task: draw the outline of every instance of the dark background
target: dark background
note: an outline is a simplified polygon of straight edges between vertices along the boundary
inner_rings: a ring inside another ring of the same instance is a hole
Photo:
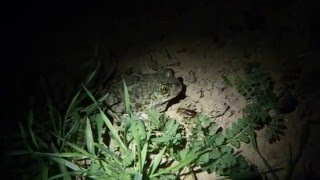
[[[95,3],[87,1],[79,1],[75,3],[23,3],[19,2],[8,4],[2,6],[2,42],[4,50],[1,61],[2,85],[1,91],[3,116],[1,131],[4,135],[12,130],[12,124],[24,118],[28,109],[29,97],[36,92],[39,75],[44,75],[59,71],[59,67],[64,66],[54,58],[67,53],[82,54],[92,54],[92,47],[97,38],[109,43],[107,49],[108,53],[120,51],[127,46],[132,46],[131,36],[138,36],[144,33],[148,33],[150,37],[173,32],[184,35],[188,38],[186,31],[192,35],[192,28],[202,21],[207,22],[208,26],[196,29],[201,33],[215,33],[224,20],[224,12],[228,12],[227,15],[245,17],[243,27],[235,27],[235,31],[241,31],[242,28],[246,28],[268,34],[271,26],[276,26],[265,20],[269,15],[276,19],[288,16],[288,24],[301,23],[308,28],[307,34],[308,38],[306,51],[316,51],[320,48],[319,39],[319,9],[314,1],[273,1],[269,0],[255,1],[208,1],[198,1],[191,3],[186,1],[180,2],[169,2],[163,1],[155,3],[151,2],[121,2]],[[165,21],[171,25],[160,30],[156,28],[144,32],[144,25]],[[290,31],[285,23],[278,27],[280,37]],[[121,29],[121,23],[131,20],[134,28],[130,29]],[[289,18],[297,13],[303,19],[295,23],[297,18]],[[289,15],[281,12],[291,8],[293,9]],[[249,7],[244,11],[239,9],[239,5]],[[269,9],[270,14],[263,14],[262,9]],[[203,14],[197,14],[201,8],[205,8]],[[302,5],[298,13],[294,9]],[[140,44],[136,40],[133,45]],[[139,32],[135,34],[131,31]]]

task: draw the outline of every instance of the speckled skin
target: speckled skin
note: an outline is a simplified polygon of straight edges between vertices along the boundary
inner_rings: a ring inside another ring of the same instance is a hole
[[[143,111],[148,108],[154,108],[160,112],[164,111],[167,105],[168,101],[179,95],[182,90],[182,82],[174,76],[174,71],[171,69],[167,69],[162,72],[150,74],[139,74],[137,73],[123,78],[128,88],[131,104],[133,111]],[[112,109],[118,112],[122,112],[124,109],[123,101],[124,95],[123,81],[119,81],[111,87],[110,96],[107,100],[109,104],[120,103]]]

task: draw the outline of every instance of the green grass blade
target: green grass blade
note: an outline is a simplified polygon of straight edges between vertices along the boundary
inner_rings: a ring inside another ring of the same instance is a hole
[[[63,158],[57,157],[50,157],[51,160],[55,161],[60,164],[65,166],[75,171],[80,170],[80,167],[79,166],[75,164],[70,161],[67,160]]]
[[[35,137],[37,138],[37,141],[40,147],[43,148],[48,149],[49,147],[49,146],[46,141],[41,138],[40,137],[40,136]]]
[[[184,167],[188,166],[194,161],[203,153],[205,152],[199,152],[197,153],[193,152],[189,152],[185,158],[186,159],[184,159],[180,162],[176,164],[162,170],[161,170],[157,173],[150,176],[150,178],[160,176],[158,175],[173,173]]]
[[[94,70],[89,76],[85,82],[85,85],[89,84],[89,82],[93,79],[97,72],[101,64],[101,62],[99,61],[95,69]]]
[[[29,112],[27,122],[28,120],[28,128],[31,138],[32,142],[36,149],[39,149],[39,145],[37,141],[36,135],[34,133],[32,128],[34,120],[33,110],[29,110],[31,111]]]
[[[138,156],[137,167],[138,165],[139,171],[140,172],[142,172],[142,162],[141,145],[141,140],[145,139],[146,137],[146,133],[145,128],[142,121],[138,119],[139,118],[134,115],[132,115],[132,119],[131,126],[132,133]]]
[[[152,138],[151,139],[152,142],[161,143],[168,142],[174,139],[175,139],[175,137],[168,135],[163,135],[163,136]]]
[[[81,89],[80,89],[73,98],[71,102],[68,107],[64,117],[62,129],[62,136],[65,136],[65,134],[67,123],[66,125],[69,116],[72,111],[73,113],[73,111],[76,106],[76,103],[79,101],[77,101],[81,92]],[[62,147],[63,149],[63,146]]]
[[[26,141],[26,133],[23,126],[21,122],[19,122],[20,133],[23,140]]]
[[[111,134],[119,144],[122,149],[127,150],[127,148],[123,142],[118,134],[117,130],[114,128],[112,124],[108,118],[103,112],[99,107],[99,110],[102,118],[110,131]]]
[[[125,98],[124,96],[125,105],[126,113],[130,114],[131,110],[130,107],[130,98],[128,88],[124,80],[123,79],[124,90],[124,94]]]
[[[71,176],[67,173],[70,173],[67,171],[67,167],[62,161],[60,162],[58,161],[62,158],[58,159],[60,158],[51,158],[51,160],[56,161],[58,163],[60,171],[61,172],[64,174],[66,174],[61,178],[64,180],[71,180]]]
[[[47,102],[48,111],[49,115],[49,120],[51,124],[54,131],[54,132],[58,132],[57,126],[55,125],[57,125],[57,121],[54,116],[54,109],[50,99],[49,96],[46,96]]]
[[[64,148],[65,146],[65,141],[68,140],[71,135],[76,132],[79,131],[80,126],[80,122],[79,120],[75,122],[70,129],[65,135],[64,138],[58,139],[57,140],[57,141],[62,140],[62,145],[60,146],[60,150],[61,152]],[[62,137],[61,135],[58,136]]]
[[[96,158],[95,155],[91,154],[84,149],[78,146],[77,145],[70,142],[69,142],[63,138],[59,136],[53,132],[50,132],[52,135],[59,139],[63,141],[65,141],[66,144],[74,149],[80,153],[84,154],[83,155],[92,159],[95,159]]]
[[[102,139],[103,134],[102,129],[103,131],[103,126],[104,122],[102,117],[100,115],[96,115],[94,118],[96,122],[97,132],[97,136],[99,137],[97,137],[99,144],[102,144],[103,142],[103,137]]]
[[[80,153],[69,152],[61,153],[57,152],[59,153],[47,153],[35,152],[34,154],[36,155],[49,157],[53,157],[68,158],[83,158],[88,157],[83,155],[85,154]]]
[[[33,109],[32,108],[28,114],[27,123],[28,121],[28,126],[31,127],[33,126],[34,117],[33,113]]]
[[[62,134],[63,128],[62,130],[63,126],[62,118],[61,113],[58,117],[57,127],[58,125],[57,129],[57,133],[61,136]],[[57,144],[60,145],[62,145],[59,143],[61,142],[57,140]]]
[[[29,130],[31,138],[33,143],[37,150],[38,148],[39,150],[39,145],[36,139],[36,137],[31,127],[29,127]]]
[[[168,168],[167,171],[171,171],[173,173],[184,167],[189,166],[191,162],[192,163],[195,160],[200,156],[200,153],[190,153],[192,154],[188,154],[186,157],[186,159],[182,160],[180,163],[174,166]]]
[[[167,146],[163,147],[163,149],[156,155],[151,164],[152,164],[152,166],[150,175],[153,175],[155,171],[158,167],[163,157],[164,153],[166,149],[166,147]]]
[[[117,131],[113,126],[109,119],[108,118],[99,107],[98,104],[98,103],[95,99],[90,91],[83,85],[82,86],[88,95],[91,99],[96,105],[98,108],[100,112],[100,114],[105,123],[110,131],[111,134],[119,144],[122,149],[127,150],[127,148],[119,136]]]
[[[48,179],[49,172],[49,168],[44,164],[39,168],[41,168],[40,171],[40,173],[38,177],[40,178],[38,179]]]
[[[66,176],[67,177],[71,180],[72,178],[69,176],[74,175],[74,176],[82,173],[68,172],[66,170],[66,172],[52,176],[49,178],[47,179],[50,180],[61,179],[62,177],[64,180]]]
[[[102,144],[99,144],[95,143],[95,146],[99,148],[99,150],[100,150],[106,154],[107,154],[113,157],[114,158],[118,159],[119,161],[121,158],[121,157],[117,155],[113,152],[110,150],[109,149],[106,145]]]
[[[82,84],[82,88],[86,91],[87,94],[97,107],[98,107],[98,103],[90,91],[86,88],[84,84]]]
[[[83,155],[93,159],[97,158],[94,156],[95,155],[89,153],[84,149],[74,144],[68,142],[67,145],[71,146],[73,148],[79,152],[83,154]]]
[[[144,167],[146,159],[148,147],[148,142],[146,142],[143,147],[141,153],[141,160],[142,164],[141,162],[142,166],[142,169],[144,169]]]
[[[86,125],[86,132],[85,130],[86,142],[87,148],[89,152],[89,153],[94,154],[95,154],[94,147],[94,142],[93,137],[92,130],[89,118],[87,118]]]

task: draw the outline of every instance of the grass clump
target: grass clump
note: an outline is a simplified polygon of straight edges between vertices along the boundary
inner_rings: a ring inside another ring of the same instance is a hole
[[[244,116],[235,122],[228,128],[219,127],[212,119],[200,113],[191,119],[192,125],[189,130],[191,135],[187,137],[186,128],[176,120],[166,117],[162,114],[152,109],[147,110],[147,119],[142,120],[138,114],[131,111],[130,100],[128,90],[124,82],[124,97],[126,113],[120,117],[112,113],[103,103],[107,95],[97,101],[85,86],[77,93],[71,102],[64,116],[52,106],[49,99],[47,104],[48,108],[47,121],[37,119],[31,110],[27,123],[20,126],[22,145],[17,146],[21,149],[10,153],[25,160],[25,164],[33,160],[34,167],[22,174],[41,179],[69,179],[73,177],[95,179],[175,179],[185,177],[201,171],[214,172],[225,177],[235,179],[243,178],[248,179],[255,179],[260,177],[261,173],[240,154],[235,154],[235,148],[239,148],[241,143],[251,143],[253,147],[261,157],[273,176],[277,178],[268,162],[263,158],[257,146],[255,130],[264,124],[268,124],[269,118],[264,112],[264,108],[275,104],[268,100],[256,101],[244,108]],[[238,88],[248,92],[253,84],[246,85],[242,83]],[[264,97],[267,93],[259,92],[259,96]],[[83,105],[86,99],[92,103]],[[118,123],[114,122],[115,118]]]
[[[184,127],[176,121],[154,110],[148,110],[148,119],[143,121],[130,109],[129,95],[124,84],[127,114],[121,117],[120,125],[116,125],[111,121],[113,114],[101,105],[101,100],[95,100],[91,93],[83,86],[84,93],[79,92],[74,98],[64,117],[48,103],[49,117],[48,123],[40,123],[36,121],[31,110],[27,125],[20,125],[24,146],[19,151],[10,152],[14,155],[19,155],[27,160],[38,159],[39,163],[34,164],[40,167],[29,171],[29,176],[36,176],[42,179],[53,179],[79,177],[94,179],[159,179],[173,179],[193,173],[192,169],[200,167],[202,171],[215,171],[224,176],[231,176],[245,172],[253,172],[253,169],[242,156],[234,156],[234,151],[228,144],[228,139],[217,125],[209,118],[203,115],[196,116],[193,120],[195,125],[192,129],[192,136],[187,139]],[[94,103],[84,107],[77,102],[86,94]]]

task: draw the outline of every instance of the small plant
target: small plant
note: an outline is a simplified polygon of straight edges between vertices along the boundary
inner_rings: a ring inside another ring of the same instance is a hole
[[[192,135],[190,141],[189,148],[195,150],[202,149],[203,153],[196,161],[196,165],[199,165],[204,171],[215,172],[221,175],[232,177],[235,177],[242,173],[250,174],[252,173],[259,177],[259,174],[253,166],[249,164],[242,155],[234,155],[234,149],[231,147],[232,139],[237,135],[233,133],[235,129],[228,128],[224,130],[215,123],[209,118],[201,114],[200,114],[194,118],[195,127],[193,128]],[[239,148],[240,144],[236,147]],[[250,141],[246,141],[247,144]]]
[[[283,123],[282,117],[276,113],[276,115],[271,117],[269,113],[272,110],[276,112],[278,108],[278,100],[273,92],[273,82],[269,76],[261,71],[256,65],[249,65],[243,79],[238,76],[235,80],[235,86],[239,93],[243,95],[247,99],[248,103],[243,110],[244,116],[251,122],[254,129],[258,130],[266,126],[267,126],[266,132],[265,136],[270,143],[280,140],[280,136],[284,134],[283,131],[285,129],[285,125]]]

